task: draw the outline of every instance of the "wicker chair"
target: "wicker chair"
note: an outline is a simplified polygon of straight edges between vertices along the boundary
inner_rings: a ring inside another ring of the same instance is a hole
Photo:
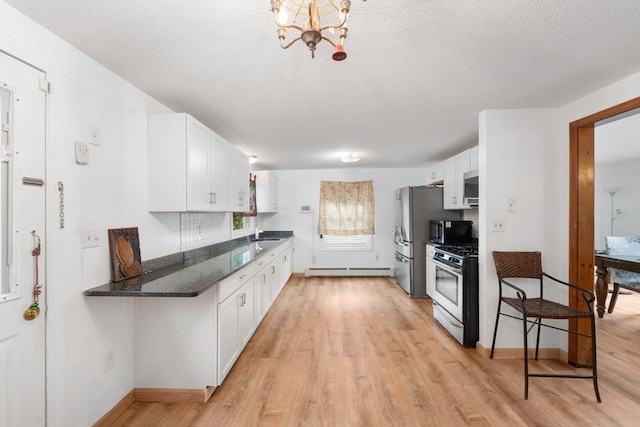
[[[493,358],[499,320],[501,316],[505,316],[521,320],[523,325],[524,365],[524,375],[525,379],[524,396],[528,400],[528,386],[530,377],[546,377],[583,378],[592,379],[597,401],[601,402],[597,381],[595,316],[593,310],[593,303],[596,297],[592,291],[561,281],[543,272],[540,252],[494,252],[493,256],[497,272],[499,289],[499,299],[490,358]],[[538,360],[540,333],[541,326],[552,328],[591,338],[592,342],[592,359],[593,365],[591,375],[543,374],[529,374],[528,333],[537,325],[537,331],[535,359]],[[551,301],[543,298],[543,282],[557,283],[582,292],[582,296],[588,307],[588,311],[582,310]],[[591,335],[542,323],[542,319],[580,319],[582,318],[591,319]],[[528,298],[524,291],[506,280],[508,278],[516,278],[533,279],[539,281],[539,296],[534,298]],[[518,316],[501,312],[503,302],[520,314]],[[505,287],[515,291],[516,297],[504,296]]]

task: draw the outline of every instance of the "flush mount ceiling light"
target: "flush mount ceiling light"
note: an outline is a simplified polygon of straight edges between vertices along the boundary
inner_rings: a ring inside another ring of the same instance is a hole
[[[258,160],[257,156],[253,155],[251,156],[249,156],[249,163],[252,164],[256,164]]]
[[[285,50],[299,40],[303,41],[311,52],[311,57],[315,57],[316,46],[320,41],[325,40],[335,48],[332,58],[337,61],[343,61],[347,56],[343,46],[349,29],[345,26],[351,3],[349,0],[329,0],[325,1],[309,0],[271,0],[271,10],[276,24],[281,47]],[[287,43],[287,30],[296,30],[300,35]],[[338,41],[333,41],[330,37],[335,37],[337,31]],[[327,30],[331,35],[322,33]]]
[[[343,162],[350,163],[356,162],[360,160],[359,156],[355,153],[347,153],[341,157],[341,161]]]

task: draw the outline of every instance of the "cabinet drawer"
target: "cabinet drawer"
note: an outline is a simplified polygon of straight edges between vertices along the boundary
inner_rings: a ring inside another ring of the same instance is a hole
[[[219,303],[223,302],[226,299],[238,289],[252,277],[256,273],[256,269],[255,262],[253,262],[232,275],[224,279],[220,282],[219,289]]]

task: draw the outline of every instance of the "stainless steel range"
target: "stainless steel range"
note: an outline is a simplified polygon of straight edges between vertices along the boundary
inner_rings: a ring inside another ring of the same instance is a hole
[[[475,347],[479,337],[478,294],[478,267],[477,246],[472,245],[449,246],[445,245],[435,248],[432,261],[435,266],[435,285],[432,297],[433,301],[433,316],[446,329],[465,347]]]

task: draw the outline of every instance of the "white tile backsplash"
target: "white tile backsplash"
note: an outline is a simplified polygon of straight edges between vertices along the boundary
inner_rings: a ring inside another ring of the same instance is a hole
[[[231,236],[231,213],[180,213],[180,241],[181,251],[186,251],[230,240]]]

